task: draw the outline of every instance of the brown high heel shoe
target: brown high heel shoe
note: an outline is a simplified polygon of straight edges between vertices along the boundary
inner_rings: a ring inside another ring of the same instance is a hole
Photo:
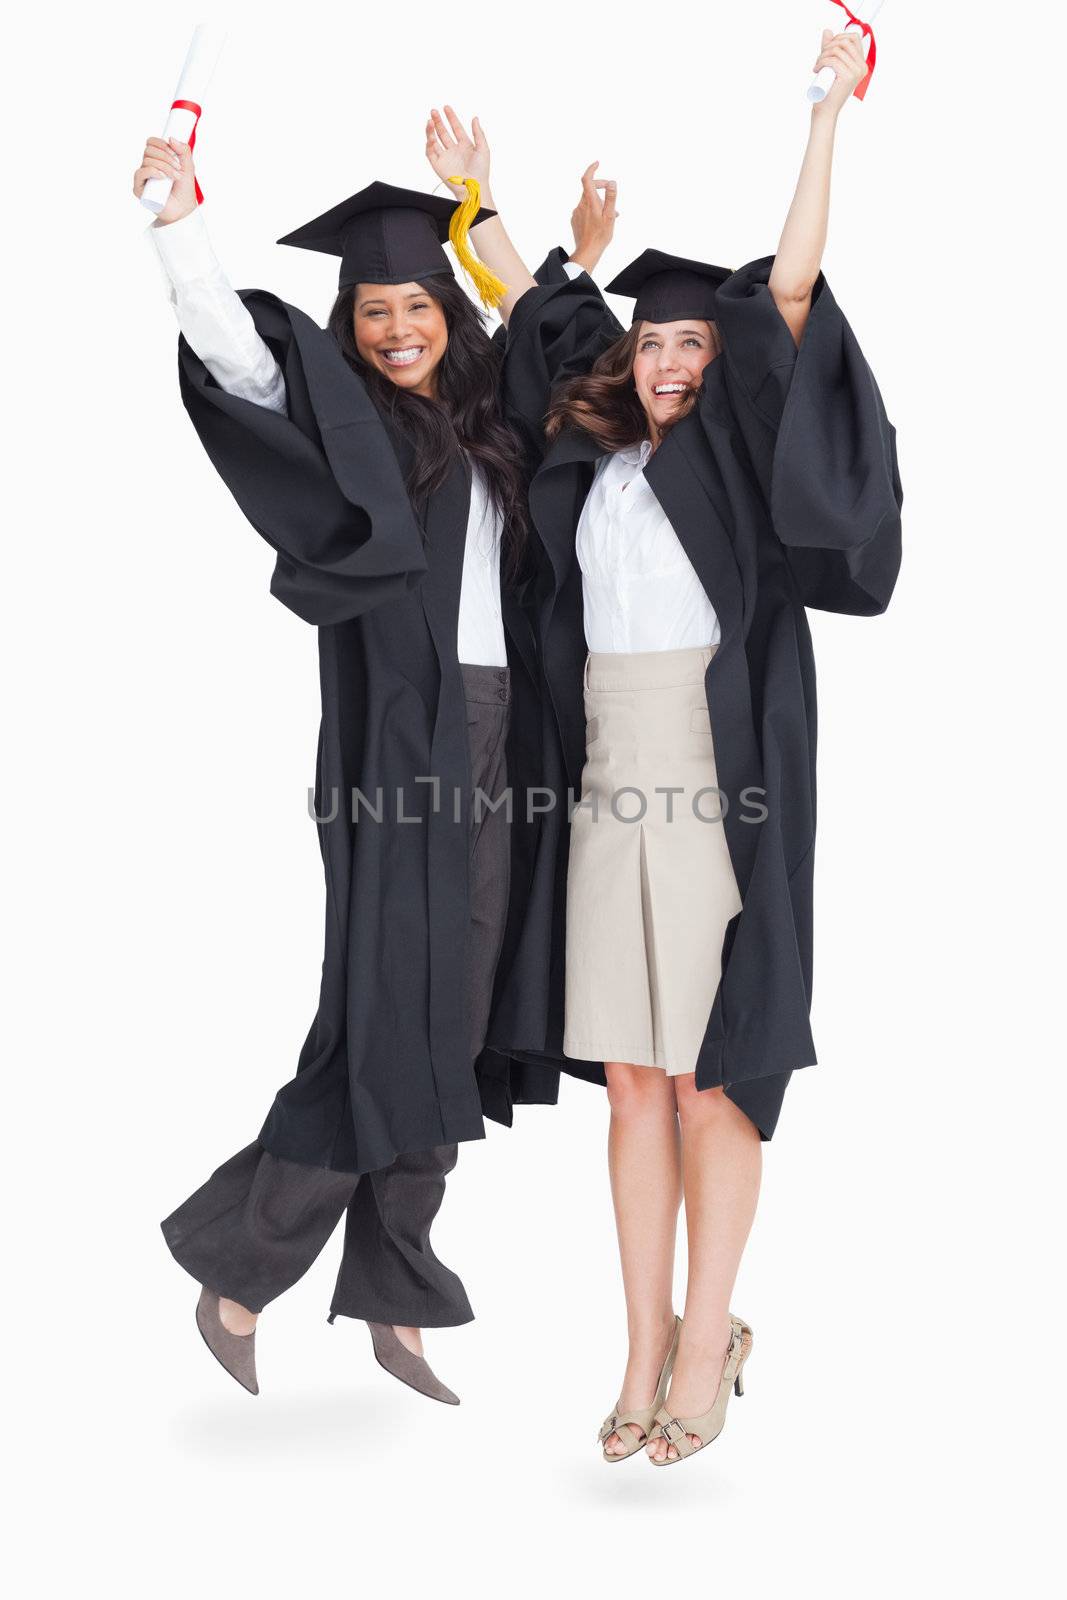
[[[259,1392],[255,1361],[255,1329],[248,1335],[235,1335],[225,1328],[219,1314],[219,1295],[203,1286],[196,1310],[196,1322],[204,1341],[217,1360],[242,1387],[255,1396]]]
[[[383,1369],[402,1382],[430,1398],[451,1405],[460,1405],[459,1397],[438,1379],[424,1358],[413,1353],[400,1341],[392,1326],[368,1322],[376,1359]]]

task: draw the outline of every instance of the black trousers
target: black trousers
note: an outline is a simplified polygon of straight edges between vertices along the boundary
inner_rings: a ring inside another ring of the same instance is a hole
[[[360,1177],[277,1158],[256,1141],[234,1155],[162,1223],[163,1234],[176,1260],[201,1284],[257,1313],[295,1283],[309,1268],[345,1213],[344,1250],[329,1314],[427,1328],[460,1325],[474,1317],[461,1280],[432,1252],[430,1232],[444,1195],[446,1177],[458,1159],[455,1144],[401,1155],[387,1168]],[[509,890],[510,844],[506,812],[472,805],[470,848],[470,914],[467,971],[472,1063],[483,1047],[505,922]],[[463,664],[473,787],[496,800],[507,787],[505,748],[510,708],[509,669]]]

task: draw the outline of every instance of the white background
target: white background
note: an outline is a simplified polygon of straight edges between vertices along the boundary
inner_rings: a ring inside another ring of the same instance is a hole
[[[157,1221],[257,1130],[276,1089],[291,1073],[316,1001],[324,903],[316,837],[304,807],[315,754],[318,690],[314,634],[267,595],[271,562],[210,467],[178,403],[173,320],[129,185],[146,133],[158,130],[196,15],[179,6],[52,6],[7,33],[4,104],[6,438],[15,444],[3,541],[9,1039],[4,1058],[9,1308],[4,1430],[18,1485],[26,1594],[155,1595],[737,1593],[759,1596],[1050,1593],[1054,1455],[1045,1450],[1062,1360],[1060,1237],[1051,1208],[1063,1137],[1060,792],[1062,256],[1049,239],[1050,147],[1063,39],[1006,8],[977,19],[890,0],[874,87],[841,118],[826,272],[874,367],[898,430],[906,497],[904,570],[889,614],[876,620],[813,616],[821,689],[815,1029],[821,1064],[794,1080],[767,1162],[763,1200],[735,1299],[756,1330],[756,1351],[720,1443],[681,1473],[654,1473],[640,1457],[608,1473],[593,1439],[621,1378],[625,1334],[604,1162],[606,1108],[601,1090],[565,1080],[559,1108],[529,1110],[463,1152],[436,1235],[441,1256],[462,1271],[479,1319],[430,1339],[430,1355],[464,1405],[436,1407],[380,1373],[361,1324],[325,1322],[340,1238],[260,1324],[260,1398],[248,1398],[211,1362],[192,1323],[196,1289],[166,1254]],[[821,27],[841,15],[821,0],[599,7],[552,1],[469,8],[398,5],[236,7],[197,146],[208,223],[228,273],[326,317],[335,281],[330,263],[271,241],[375,177],[430,188],[421,132],[431,102],[481,114],[494,148],[496,200],[531,260],[565,237],[580,170],[593,157],[620,182],[621,224],[601,281],[648,244],[733,265],[774,249],[806,135],[805,85]]]

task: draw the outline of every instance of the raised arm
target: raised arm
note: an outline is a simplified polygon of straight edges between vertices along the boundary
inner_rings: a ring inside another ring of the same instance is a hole
[[[490,183],[491,153],[478,117],[473,118],[469,134],[451,106],[445,105],[444,115],[434,107],[426,124],[426,156],[438,177],[446,183],[459,200],[467,194],[463,187],[449,182],[454,177],[475,179],[479,183],[482,206],[496,211]],[[508,288],[498,308],[501,319],[506,327],[512,310],[520,297],[535,284],[535,279],[516,249],[498,215],[471,229],[471,239],[481,260]]]
[[[617,185],[614,180],[596,180],[594,175],[599,163],[594,162],[583,173],[580,180],[582,193],[571,217],[574,247],[569,256],[561,245],[553,248],[534,272],[536,283],[541,286],[575,279],[585,272],[591,277],[612,239],[617,215],[615,204]]]
[[[582,193],[571,219],[575,248],[569,259],[591,275],[612,239],[617,218],[617,184],[615,180],[598,180],[595,175],[600,162],[594,162],[583,172],[581,180]]]
[[[813,70],[830,65],[836,74],[836,81],[824,100],[812,108],[809,136],[794,196],[784,225],[768,283],[772,296],[798,347],[811,309],[813,288],[819,276],[827,234],[831,172],[837,117],[868,71],[859,33],[839,33],[823,30],[821,51]]]
[[[856,615],[876,615],[888,605],[900,566],[902,493],[893,430],[871,369],[820,268],[826,229],[832,145],[837,114],[866,70],[852,37],[825,38],[817,66],[833,65],[838,80],[825,101],[814,109],[808,149],[777,255],[746,263],[718,288],[716,320],[723,349],[715,376],[724,382],[727,401],[805,605]],[[707,384],[702,416],[714,442],[723,438],[720,383]]]
[[[403,473],[377,410],[331,335],[297,309],[260,290],[234,292],[215,261],[195,198],[193,164],[186,145],[150,139],[133,184],[138,196],[151,175],[175,179],[171,195],[157,225],[148,229],[172,282],[172,298],[183,336],[177,342],[182,399],[208,455],[250,523],[277,553],[271,592],[302,619],[319,626],[346,622],[404,594],[421,582],[427,568],[422,533],[407,491]],[[203,550],[191,549],[189,559],[206,559]]]
[[[443,113],[433,108],[426,124],[426,155],[436,174],[462,200],[466,190],[448,182],[452,177],[475,178],[479,184],[483,206],[496,211],[490,180],[491,156],[486,136],[478,118],[473,118],[469,134],[451,105],[445,105]],[[594,178],[599,163],[593,163],[582,176],[582,196],[571,218],[576,248],[570,259],[590,273],[610,241],[614,227],[616,186],[613,181]],[[516,249],[498,215],[472,229],[471,238],[481,260],[507,285],[507,292],[498,309],[505,327],[517,302],[537,281]]]
[[[250,314],[230,284],[215,255],[196,198],[194,161],[187,143],[150,137],[133,181],[133,192],[139,198],[149,178],[161,175],[174,180],[168,202],[148,232],[169,281],[171,302],[183,337],[218,385],[230,394],[285,414],[287,403],[284,377],[270,349],[258,332]]]

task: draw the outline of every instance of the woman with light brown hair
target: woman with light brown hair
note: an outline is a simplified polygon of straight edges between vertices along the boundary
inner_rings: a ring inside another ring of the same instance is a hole
[[[618,1462],[645,1448],[654,1465],[679,1461],[716,1438],[752,1347],[752,1327],[731,1312],[731,1294],[758,1200],[762,1143],[772,1137],[791,1072],[816,1061],[810,1026],[816,726],[814,664],[805,606],[871,616],[887,606],[899,567],[900,499],[893,434],[872,374],[821,273],[836,118],[867,70],[856,36],[825,34],[817,65],[837,72],[835,88],[813,109],[807,151],[776,255],[734,271],[648,249],[607,288],[635,299],[632,328],[624,334],[605,309],[601,354],[583,366],[571,330],[588,322],[596,288],[551,261],[510,312],[504,388],[513,418],[542,441],[543,458],[529,490],[538,566],[535,603],[542,664],[570,789],[580,798],[566,838],[566,996],[563,1047],[573,1073],[606,1082],[611,1111],[609,1161],[627,1307],[629,1356],[619,1399],[599,1431],[605,1461]],[[676,1226],[683,1196],[689,1240],[684,1319],[675,1317],[672,1298]]]

